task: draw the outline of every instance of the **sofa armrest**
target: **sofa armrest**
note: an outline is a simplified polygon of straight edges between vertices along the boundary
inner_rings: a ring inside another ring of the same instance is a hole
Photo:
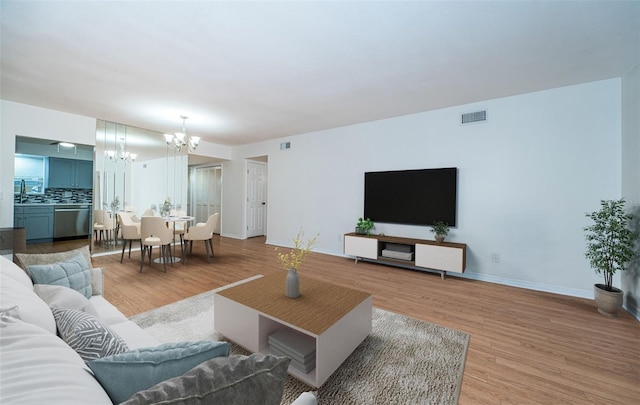
[[[92,295],[104,295],[104,287],[103,268],[91,268],[91,279]]]

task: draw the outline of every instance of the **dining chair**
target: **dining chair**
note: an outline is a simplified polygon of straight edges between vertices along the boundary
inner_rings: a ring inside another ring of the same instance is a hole
[[[155,212],[150,207],[143,212],[142,216],[155,216]]]
[[[125,248],[128,241],[129,247],[129,251],[128,255],[130,259],[131,253],[131,246],[133,241],[141,242],[141,224],[133,221],[130,214],[125,212],[118,213],[118,215],[121,226],[123,245],[120,262],[122,264]],[[142,250],[142,244],[141,247]]]
[[[94,217],[93,215],[94,222],[93,226],[94,232],[95,237],[98,237],[99,232],[99,240],[102,241],[103,236],[108,240],[112,238],[110,236],[115,228],[115,220],[111,216],[109,211],[105,210],[94,210]]]
[[[140,272],[142,272],[145,256],[145,252],[148,251],[149,263],[151,267],[152,249],[154,245],[160,247],[160,257],[163,264],[163,272],[166,272],[166,263],[169,261],[173,267],[173,260],[171,252],[171,243],[173,239],[173,233],[171,229],[167,227],[166,222],[162,217],[155,217],[143,216],[141,219],[141,257]]]
[[[208,263],[211,263],[210,257],[214,256],[214,250],[212,241],[213,237],[213,233],[217,225],[219,218],[219,212],[214,214],[210,215],[206,223],[198,223],[194,226],[191,226],[184,235],[184,244],[189,243],[189,255],[192,255],[193,240],[200,240],[204,241],[207,254]],[[183,249],[183,263],[187,263],[186,262]]]

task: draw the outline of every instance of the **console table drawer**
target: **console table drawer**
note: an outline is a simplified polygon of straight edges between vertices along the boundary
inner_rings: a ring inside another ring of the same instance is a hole
[[[378,240],[374,238],[361,237],[357,237],[345,235],[344,240],[344,253],[347,255],[364,258],[373,259],[378,259]]]
[[[465,265],[464,249],[453,247],[425,244],[415,244],[415,265],[421,267],[451,272],[463,273]]]

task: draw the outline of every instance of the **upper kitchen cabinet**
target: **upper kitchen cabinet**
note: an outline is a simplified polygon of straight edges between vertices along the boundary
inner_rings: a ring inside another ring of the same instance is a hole
[[[93,184],[93,161],[79,160],[49,157],[49,165],[48,188],[70,188],[85,189],[92,188]]]

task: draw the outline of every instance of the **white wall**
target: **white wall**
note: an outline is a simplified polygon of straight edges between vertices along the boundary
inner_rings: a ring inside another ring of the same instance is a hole
[[[635,223],[635,229],[640,233],[640,97],[640,65],[636,65],[631,71],[622,78],[622,193],[625,197],[630,211],[638,217]],[[637,318],[640,319],[640,257],[638,257],[629,270],[621,274],[621,285],[624,292],[624,307]]]
[[[282,139],[261,145],[269,161],[268,243],[288,246],[301,225],[308,236],[320,232],[319,251],[342,255],[342,234],[352,231],[363,209],[363,173],[367,171],[448,167],[459,167],[458,227],[450,233],[449,240],[468,244],[467,277],[592,298],[593,283],[599,281],[584,258],[584,226],[588,223],[584,213],[598,209],[600,199],[620,198],[621,194],[621,87],[619,78],[450,108],[290,137],[291,150],[280,151],[278,146]],[[424,238],[432,238],[428,227],[376,224],[376,231],[391,235]],[[488,123],[459,126],[460,113],[488,109]],[[225,217],[231,218],[229,211],[242,208],[225,200]],[[238,159],[258,152],[239,149]],[[492,252],[500,255],[500,263],[491,262]]]
[[[187,169],[188,163],[188,158],[184,155],[178,155],[178,156],[145,161],[141,162],[134,162],[131,166],[131,198],[130,202],[136,209],[139,216],[154,203],[158,209],[168,196],[175,208],[176,204],[181,204],[183,210],[187,211],[188,173]]]
[[[96,142],[96,119],[12,102],[0,99],[0,120],[2,124],[0,130],[0,227],[13,227],[13,184],[15,139],[16,135],[70,142],[95,146]]]

